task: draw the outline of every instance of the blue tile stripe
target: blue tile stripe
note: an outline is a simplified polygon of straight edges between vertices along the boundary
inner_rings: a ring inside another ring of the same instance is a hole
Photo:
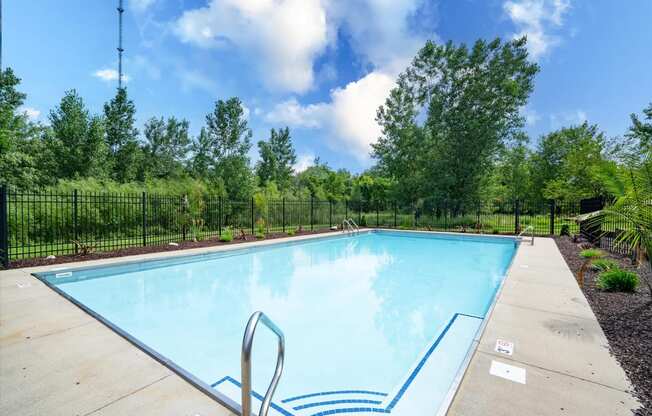
[[[392,400],[386,408],[368,407],[355,407],[324,410],[310,415],[311,416],[324,416],[343,413],[390,413],[405,393],[427,361],[459,316],[482,320],[485,317],[463,313],[455,313],[443,330],[418,363]],[[307,398],[339,394],[365,394],[381,396],[387,396],[387,393],[365,390],[342,390],[338,391],[330,391],[315,393],[292,397],[281,401],[282,403],[286,403]],[[308,408],[335,404],[348,403],[380,404],[380,401],[364,399],[343,399],[311,403],[298,406],[293,408],[293,410],[302,410]],[[226,376],[211,385],[211,387],[215,387],[224,382],[228,381],[241,388],[241,384],[230,376]],[[273,403],[270,406],[285,416],[296,416]],[[263,397],[255,391],[251,391],[253,396],[262,401]]]
[[[455,313],[444,329],[437,338],[433,344],[424,355],[394,398],[387,407],[387,410],[391,411],[405,393],[407,389],[414,380],[421,369],[425,364],[430,356],[434,351],[459,315],[479,319],[485,319],[478,316],[471,315],[460,313]]]
[[[318,402],[305,404],[294,407],[293,410],[300,410],[313,407],[325,406],[337,404],[344,404],[346,403],[351,404],[355,403],[368,404],[381,404],[382,402],[378,400],[360,399],[342,399],[340,400],[334,400]]]
[[[390,410],[379,408],[366,408],[360,407],[358,408],[349,408],[333,409],[315,413],[309,416],[325,416],[334,414],[347,413],[361,413],[365,412],[372,413],[390,413]]]
[[[227,376],[210,385],[211,387],[215,387],[224,382],[228,381],[232,383],[241,388],[241,383],[229,376]],[[285,416],[296,416],[272,402],[271,405],[272,408]],[[265,398],[255,391],[253,389],[251,395],[262,402]]]
[[[282,400],[282,403],[285,403],[306,398],[321,396],[329,395],[342,394],[365,394],[381,396],[387,396],[387,393],[383,393],[374,391],[364,390],[341,390],[339,391],[330,391],[322,392],[307,394],[286,399]]]

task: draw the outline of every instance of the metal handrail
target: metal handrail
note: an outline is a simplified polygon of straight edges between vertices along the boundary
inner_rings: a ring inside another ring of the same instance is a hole
[[[527,227],[518,234],[517,239],[523,240],[522,239],[524,238],[522,237],[528,230],[530,231],[531,241],[531,245],[534,245],[534,229],[532,225],[528,225]]]
[[[242,416],[249,416],[252,414],[251,397],[251,355],[254,337],[256,329],[258,323],[261,322],[277,335],[278,341],[277,361],[274,374],[263,400],[259,411],[258,416],[266,416],[270,407],[272,398],[281,376],[283,370],[285,350],[285,342],[283,332],[261,311],[254,312],[248,322],[244,333],[241,354],[241,376],[242,382],[241,391],[242,395],[241,400]]]
[[[342,232],[347,232],[351,234],[355,233],[354,232],[354,229],[351,223],[346,219],[344,219],[342,223]],[[346,229],[345,227],[346,225]]]
[[[359,228],[357,224],[353,219],[354,218],[349,218],[348,220],[352,225],[357,233],[359,233]]]

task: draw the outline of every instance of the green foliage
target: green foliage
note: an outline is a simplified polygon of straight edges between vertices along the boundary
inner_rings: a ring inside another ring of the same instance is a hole
[[[140,176],[142,178],[173,178],[182,176],[184,172],[183,160],[185,161],[188,153],[191,141],[189,133],[189,122],[185,120],[178,121],[175,117],[171,117],[166,120],[162,118],[152,118],[145,123],[144,130],[144,135],[146,143],[143,147],[144,162]]]
[[[592,269],[599,272],[604,271],[615,269],[619,267],[618,263],[612,260],[600,258],[593,261],[591,265]]]
[[[231,229],[227,227],[225,227],[222,231],[219,240],[223,242],[231,242],[233,239],[233,234]]]
[[[602,166],[605,162],[603,154],[605,143],[604,133],[599,132],[597,125],[590,125],[586,122],[580,125],[560,129],[541,138],[538,149],[533,159],[533,185],[535,189],[543,189],[543,197],[551,199],[577,200],[602,194],[603,189],[599,174]]]
[[[560,231],[560,235],[565,236],[570,236],[570,228],[569,224],[563,224]]]
[[[266,232],[266,223],[264,218],[259,218],[255,223],[256,234],[259,235],[263,235],[264,238],[264,236]]]
[[[287,235],[289,236],[293,236],[297,233],[296,232],[294,229],[290,229],[287,231]]]
[[[601,258],[605,256],[605,254],[602,250],[596,249],[583,249],[579,254],[579,256],[586,260],[589,259],[596,259]]]
[[[104,105],[104,121],[106,132],[106,143],[109,147],[111,159],[110,162],[112,170],[112,178],[119,182],[128,182],[137,179],[137,175],[142,158],[141,150],[138,144],[138,131],[135,127],[135,104],[128,98],[126,88],[121,88],[117,90],[116,96]]]
[[[639,278],[636,273],[619,269],[612,269],[599,273],[597,281],[597,287],[603,290],[609,291],[628,292],[634,292],[639,284]]]
[[[265,238],[265,234],[261,232],[256,232],[255,234],[255,238],[258,239],[263,239]]]
[[[275,182],[281,190],[285,190],[290,186],[293,170],[293,166],[296,162],[296,154],[291,139],[289,127],[277,131],[271,128],[270,138],[268,142],[261,141],[258,144],[260,155],[260,160],[256,167],[256,172],[260,182],[263,185],[269,182]]]
[[[102,118],[98,116],[91,116],[86,108],[82,99],[74,89],[66,92],[57,108],[51,111],[49,117],[51,129],[46,138],[46,146],[52,155],[51,164],[54,170],[54,176],[60,179],[70,179],[82,177],[95,177],[99,178],[106,177],[107,171],[106,161],[108,154],[108,148],[104,140],[105,129]]]
[[[420,196],[428,196],[458,204],[475,199],[479,196],[484,177],[490,170],[497,154],[507,140],[514,138],[523,123],[520,111],[533,89],[533,81],[539,67],[528,60],[525,38],[503,43],[498,39],[488,43],[479,39],[470,50],[465,44],[457,46],[450,42],[443,46],[429,41],[418,53],[410,67],[399,76],[396,87],[378,111],[377,119],[384,132],[373,148],[373,156],[378,160],[380,167],[394,179],[404,191],[403,198],[414,201]],[[424,110],[428,111],[423,124],[418,125],[417,116]]]

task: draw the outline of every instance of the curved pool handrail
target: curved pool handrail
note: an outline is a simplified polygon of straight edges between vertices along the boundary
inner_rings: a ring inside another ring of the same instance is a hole
[[[275,391],[281,376],[283,370],[285,350],[285,342],[283,333],[274,322],[261,311],[256,311],[249,319],[244,333],[241,354],[241,412],[242,416],[248,416],[252,415],[251,397],[252,386],[251,365],[251,355],[254,337],[257,325],[260,321],[275,334],[278,338],[277,362],[274,374],[263,400],[259,411],[258,416],[267,416],[268,411]]]
[[[356,233],[359,233],[360,230],[357,224],[353,219],[354,218],[349,218],[348,220],[349,222],[352,226]]]
[[[517,239],[522,241],[523,239],[523,234],[525,234],[529,229],[530,233],[531,241],[531,245],[534,245],[534,229],[532,225],[529,225],[517,235]]]

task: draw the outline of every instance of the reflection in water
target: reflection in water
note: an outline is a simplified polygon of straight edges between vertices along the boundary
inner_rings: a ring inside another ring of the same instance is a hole
[[[250,315],[257,310],[265,311],[285,332],[287,343],[286,366],[277,394],[280,398],[312,392],[343,389],[364,389],[389,392],[400,383],[408,370],[456,311],[483,315],[504,274],[514,249],[512,244],[478,243],[473,241],[396,237],[379,234],[364,234],[357,237],[325,240],[298,245],[276,247],[244,254],[141,271],[128,272],[102,278],[63,284],[61,288],[140,340],[210,384],[226,376],[240,380],[240,350],[243,330]],[[276,357],[276,342],[273,335],[260,327],[254,345],[254,389],[263,392],[272,375]]]

